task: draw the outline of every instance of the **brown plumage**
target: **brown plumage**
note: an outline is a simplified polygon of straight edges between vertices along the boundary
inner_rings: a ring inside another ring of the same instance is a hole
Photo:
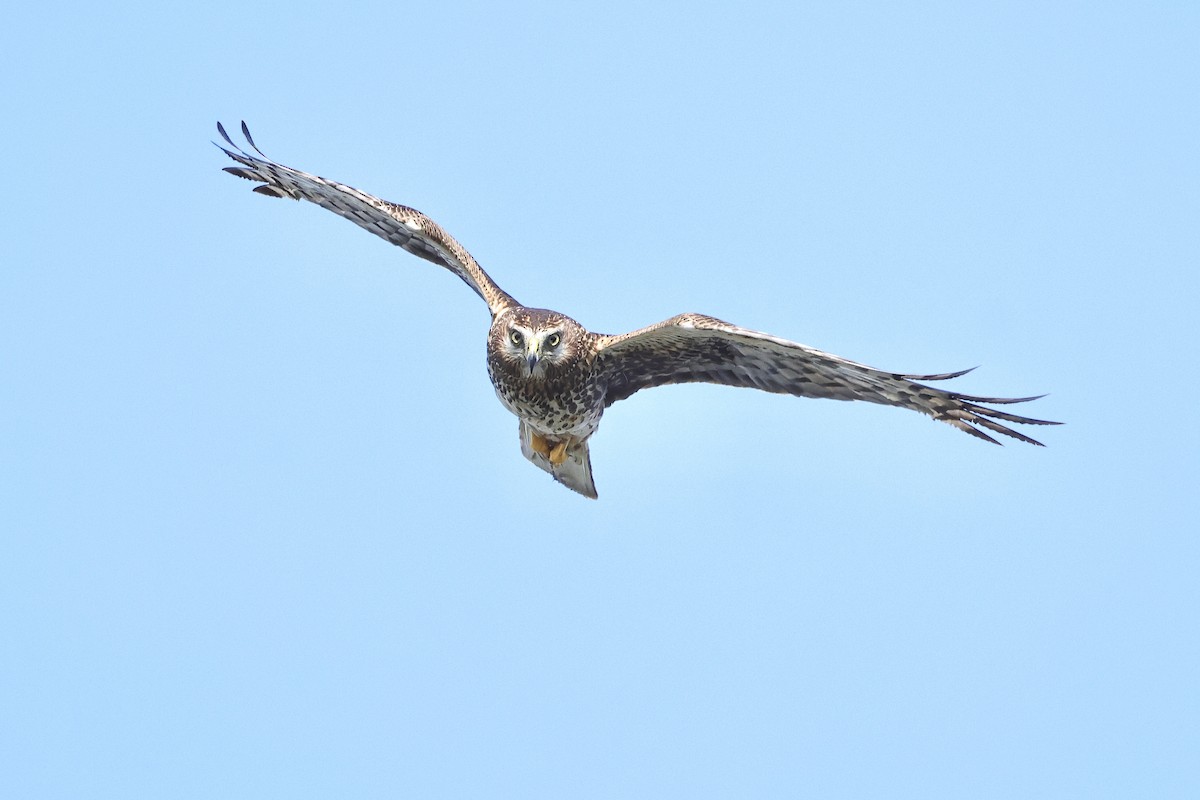
[[[485,301],[493,318],[487,341],[488,373],[502,403],[518,417],[522,454],[561,483],[586,496],[596,498],[588,445],[606,407],[645,388],[678,383],[705,382],[807,397],[866,401],[916,410],[989,442],[998,443],[988,431],[1040,446],[1040,442],[1003,424],[1055,425],[1059,423],[1025,417],[986,406],[1026,402],[1038,398],[986,398],[945,391],[921,383],[956,378],[969,371],[931,375],[889,373],[802,345],[698,314],[682,314],[646,328],[616,336],[593,334],[565,314],[523,306],[499,288],[463,247],[432,220],[412,208],[384,201],[348,186],[278,164],[260,153],[244,122],[241,130],[256,156],[236,145],[219,123],[218,130],[231,149],[217,145],[242,166],[225,168],[230,174],[261,183],[253,190],[267,196],[308,200],[346,218],[402,248],[453,272]]]

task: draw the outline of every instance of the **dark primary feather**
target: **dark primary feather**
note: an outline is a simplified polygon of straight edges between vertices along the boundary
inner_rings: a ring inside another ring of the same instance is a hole
[[[265,184],[254,187],[252,190],[256,193],[275,198],[285,198],[289,196],[281,189],[275,186],[269,184]]]
[[[453,272],[484,299],[493,315],[516,303],[507,293],[503,292],[462,246],[438,225],[422,213],[409,207],[385,201],[349,186],[285,166],[267,158],[257,146],[244,122],[241,130],[248,144],[258,155],[249,153],[233,141],[221,123],[216,127],[229,148],[216,144],[220,149],[243,166],[224,168],[227,173],[263,184],[254,188],[255,192],[271,197],[307,200],[350,220],[356,224],[407,251]]]
[[[999,443],[980,428],[1040,446],[1039,442],[994,420],[1019,424],[1054,425],[1059,423],[1020,416],[979,405],[1026,402],[1037,398],[987,398],[955,393],[923,385],[917,380],[945,380],[958,377],[971,370],[922,376],[886,372],[802,345],[697,314],[685,314],[624,335],[600,337],[597,365],[607,389],[606,407],[642,389],[669,384],[701,382],[743,387],[807,397],[865,401],[908,408],[931,416],[984,440]]]
[[[241,130],[247,141],[258,154],[264,158],[266,158],[265,154],[257,146],[253,139],[244,119],[241,123]],[[218,123],[218,124],[220,128],[220,123]]]

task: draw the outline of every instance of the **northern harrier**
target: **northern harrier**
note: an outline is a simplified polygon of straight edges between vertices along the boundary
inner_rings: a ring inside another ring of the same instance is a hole
[[[258,150],[244,122],[241,130],[256,155],[235,144],[220,123],[217,130],[232,149],[217,145],[240,166],[224,168],[231,174],[260,183],[253,191],[273,197],[307,200],[344,217],[405,250],[452,271],[487,303],[492,319],[487,341],[488,373],[502,404],[518,417],[522,455],[567,487],[590,498],[596,498],[587,440],[597,431],[604,409],[642,389],[669,384],[706,382],[809,397],[867,401],[913,409],[998,445],[983,429],[1039,446],[1035,440],[998,422],[1038,425],[1059,424],[1020,416],[981,405],[1025,402],[1036,398],[985,398],[946,391],[917,382],[955,378],[969,371],[929,375],[900,374],[878,370],[813,348],[697,314],[684,314],[620,336],[592,333],[571,318],[554,311],[523,306],[501,289],[454,238],[416,209],[381,200],[352,187],[275,163]]]

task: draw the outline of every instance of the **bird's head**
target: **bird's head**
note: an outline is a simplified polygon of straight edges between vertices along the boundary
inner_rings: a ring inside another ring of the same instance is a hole
[[[491,351],[507,363],[514,372],[527,378],[542,378],[566,366],[577,358],[582,334],[587,333],[576,322],[561,314],[540,309],[524,309],[517,313],[507,315],[493,327]]]

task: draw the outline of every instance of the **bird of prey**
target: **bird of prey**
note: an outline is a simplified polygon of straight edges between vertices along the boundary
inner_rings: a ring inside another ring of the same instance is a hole
[[[218,131],[228,146],[216,145],[240,166],[224,168],[227,173],[259,183],[253,191],[270,197],[306,200],[346,218],[378,236],[457,275],[486,303],[492,317],[487,339],[487,370],[501,403],[519,419],[520,448],[524,456],[563,485],[587,497],[596,498],[588,445],[606,408],[642,389],[671,384],[705,382],[807,397],[866,401],[919,411],[981,439],[998,444],[985,430],[1039,446],[1040,442],[999,422],[1034,425],[1060,424],[986,407],[1030,401],[1041,397],[995,398],[966,395],[921,384],[959,377],[970,370],[942,374],[916,375],[883,371],[794,342],[689,312],[629,333],[614,335],[595,334],[561,312],[524,306],[500,288],[461,245],[432,220],[415,209],[380,199],[352,187],[288,167],[269,159],[256,146],[244,121],[240,127],[250,149],[235,144],[219,122]]]

